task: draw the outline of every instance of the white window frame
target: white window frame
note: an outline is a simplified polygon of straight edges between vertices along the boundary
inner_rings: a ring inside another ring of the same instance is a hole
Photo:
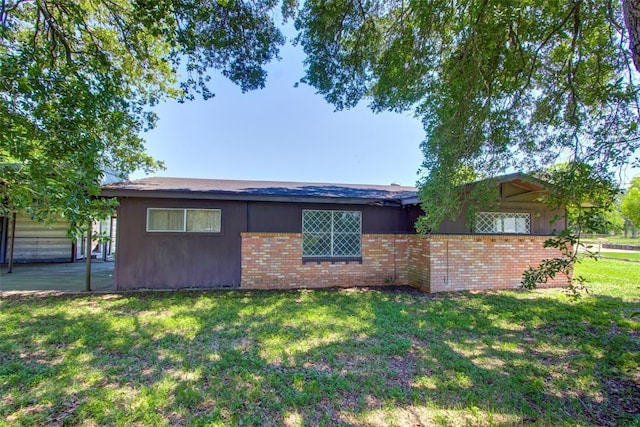
[[[303,253],[303,258],[307,258],[311,259],[316,258],[320,259],[329,258],[341,259],[356,258],[362,258],[362,211],[356,210],[337,210],[315,209],[302,209],[302,225],[303,245],[302,249]],[[304,255],[304,218],[305,212],[331,212],[331,218],[330,245],[331,255]],[[334,227],[334,213],[345,213],[357,213],[359,217],[359,227],[358,234],[360,239],[359,250],[359,255],[333,255],[334,247],[334,238],[335,234]]]
[[[222,230],[222,209],[213,209],[191,208],[168,208],[148,207],[146,217],[146,231],[152,233],[194,233],[217,234],[221,234]],[[205,231],[199,230],[187,231],[187,211],[212,211],[219,212],[220,218],[220,229],[216,231]],[[183,220],[182,224],[183,226],[181,230],[155,230],[149,229],[150,217],[150,212],[153,211],[169,211],[167,210],[183,211]]]
[[[477,212],[474,227],[474,232],[477,234],[512,234],[525,235],[532,234],[532,224],[531,217],[532,217],[530,212],[515,212],[498,211],[494,212]],[[478,215],[485,215],[497,217],[493,220],[502,220],[502,224],[501,228],[504,230],[504,218],[526,218],[526,222],[528,230],[525,231],[478,231]]]

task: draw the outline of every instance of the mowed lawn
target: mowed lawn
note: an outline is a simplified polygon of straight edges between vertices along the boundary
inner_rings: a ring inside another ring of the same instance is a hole
[[[611,260],[586,260],[579,270],[592,280],[593,294],[574,304],[559,290],[425,295],[408,289],[265,292],[193,292],[47,297],[6,297],[0,300],[0,421],[7,425],[394,425],[640,425],[640,319],[631,316],[640,309],[640,264]]]
[[[597,245],[598,241],[608,243],[614,244],[627,245],[640,246],[640,238],[627,238],[620,236],[605,236],[607,237],[594,238],[596,237],[590,238],[589,237],[580,239],[581,243],[588,244]]]
[[[601,252],[600,255],[605,258],[615,258],[620,259],[635,260],[640,261],[640,252],[612,252],[606,251],[608,252]]]

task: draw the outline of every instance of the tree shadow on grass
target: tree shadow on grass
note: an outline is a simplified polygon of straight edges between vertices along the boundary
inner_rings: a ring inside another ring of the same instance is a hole
[[[2,401],[0,416],[20,424],[75,424],[91,421],[101,424],[192,424],[221,423],[262,425],[331,424],[355,425],[468,424],[572,423],[614,425],[637,421],[640,396],[637,367],[640,347],[637,324],[626,318],[634,304],[613,297],[595,296],[575,305],[542,295],[531,298],[516,293],[425,295],[411,292],[351,291],[239,292],[151,294],[33,300],[2,300],[3,323],[0,333],[0,378]]]

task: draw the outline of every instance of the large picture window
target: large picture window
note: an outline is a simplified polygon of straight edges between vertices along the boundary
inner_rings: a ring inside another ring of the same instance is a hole
[[[346,258],[361,257],[361,212],[356,211],[303,210],[303,256],[321,258],[325,257]]]
[[[147,208],[147,231],[152,232],[189,232],[212,233],[220,233],[221,229],[221,209],[194,209],[172,208]]]
[[[531,222],[529,213],[488,212],[481,212],[476,215],[475,230],[477,233],[496,234],[500,233],[527,234],[531,234]]]

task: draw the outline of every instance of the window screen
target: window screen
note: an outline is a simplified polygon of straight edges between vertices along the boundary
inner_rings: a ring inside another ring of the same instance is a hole
[[[184,231],[184,209],[163,209],[149,208],[147,212],[147,231]]]
[[[361,211],[338,211],[304,210],[303,215],[303,256],[308,257],[361,257]]]
[[[531,234],[530,217],[530,213],[524,213],[492,212],[481,212],[476,215],[475,230],[478,233],[485,233],[489,234],[496,233]]]

